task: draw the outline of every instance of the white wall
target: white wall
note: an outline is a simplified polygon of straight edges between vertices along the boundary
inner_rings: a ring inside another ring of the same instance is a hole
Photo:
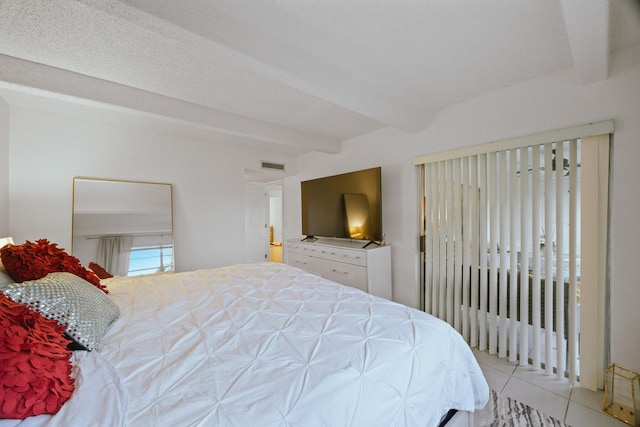
[[[180,127],[144,117],[137,117],[87,106],[79,107],[61,102],[46,101],[41,109],[21,100],[17,102],[9,101],[10,185],[10,231],[16,242],[46,238],[70,249],[71,237],[72,180],[76,176],[173,183],[174,209],[174,236],[177,271],[182,271],[241,262],[244,256],[244,168],[258,168],[264,158],[288,164],[287,169],[296,170],[290,158],[220,143],[182,136]],[[0,174],[0,190],[5,181]],[[0,137],[0,151],[4,148]]]
[[[365,137],[360,140],[353,140],[343,143],[341,154],[331,155],[312,153],[298,158],[298,176],[283,179],[284,219],[284,239],[301,237],[301,213],[300,182],[309,179],[380,166],[382,170],[383,229],[387,243],[392,245],[393,288],[393,300],[412,306],[418,307],[418,272],[417,268],[418,246],[417,228],[419,213],[417,189],[417,172],[411,165],[412,154],[401,141],[402,136],[395,131],[388,129]]]
[[[10,223],[9,218],[9,131],[9,106],[0,98],[0,237],[5,237],[9,236],[9,227]]]
[[[423,132],[411,135],[391,129],[385,129],[344,143],[342,152],[337,155],[310,154],[298,158],[299,176],[284,179],[285,223],[285,239],[300,236],[300,181],[307,179],[380,165],[383,173],[383,222],[387,242],[392,245],[393,299],[411,306],[418,306],[418,227],[419,217],[417,169],[411,164],[414,156],[558,129],[609,119],[615,119],[612,159],[610,287],[611,291],[611,360],[640,371],[640,341],[637,328],[640,323],[640,292],[638,262],[640,235],[640,198],[637,193],[640,180],[640,45],[613,56],[610,79],[585,86],[579,84],[572,69],[563,70],[464,102],[443,110]]]

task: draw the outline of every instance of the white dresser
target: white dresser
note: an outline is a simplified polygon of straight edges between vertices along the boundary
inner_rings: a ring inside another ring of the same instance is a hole
[[[367,241],[359,241],[338,239],[320,238],[314,242],[297,239],[290,239],[285,242],[285,262],[290,265],[345,285],[351,286],[380,297],[392,299],[391,266],[391,247],[372,244],[365,248]]]

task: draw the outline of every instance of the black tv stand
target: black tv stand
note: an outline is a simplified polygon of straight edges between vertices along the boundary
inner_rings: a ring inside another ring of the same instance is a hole
[[[302,239],[301,241],[307,241],[314,242],[318,240],[317,238],[311,235],[309,235]]]
[[[369,245],[374,244],[380,246],[382,245],[378,242],[372,240],[370,241],[363,246],[363,249],[368,247]]]

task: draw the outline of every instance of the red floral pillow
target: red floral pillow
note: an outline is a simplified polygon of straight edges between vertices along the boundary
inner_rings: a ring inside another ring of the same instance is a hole
[[[15,303],[0,292],[0,418],[19,419],[44,414],[55,414],[71,396],[74,390],[74,379],[70,377],[71,369],[70,356],[72,352],[66,348],[71,341],[64,337],[64,325],[58,325],[55,320],[49,320],[22,304]]]
[[[46,239],[40,239],[34,243],[27,241],[21,245],[7,245],[0,249],[0,257],[5,268],[16,282],[23,282],[29,280],[37,280],[53,272],[68,272],[82,278],[108,294],[107,288],[101,285],[97,275],[83,267],[77,258],[69,255],[55,243],[51,243]]]
[[[100,279],[104,279],[111,278],[114,277],[101,266],[98,264],[94,262],[90,262],[88,266]]]

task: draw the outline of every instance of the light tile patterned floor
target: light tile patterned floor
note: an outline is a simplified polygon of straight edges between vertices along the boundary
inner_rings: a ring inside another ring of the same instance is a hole
[[[567,380],[561,380],[553,376],[545,376],[533,371],[527,366],[519,366],[506,360],[474,349],[474,354],[477,359],[490,387],[496,391],[535,408],[573,427],[624,427],[628,425],[602,412],[603,392],[592,392],[583,388],[578,384],[572,386]]]

